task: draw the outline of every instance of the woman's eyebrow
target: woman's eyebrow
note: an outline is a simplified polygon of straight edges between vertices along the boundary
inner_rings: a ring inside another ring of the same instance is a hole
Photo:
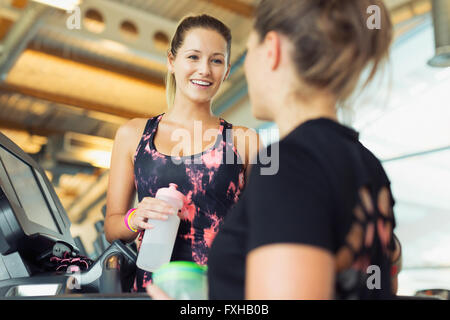
[[[184,52],[188,53],[189,52],[202,53],[202,51],[195,49],[189,49]],[[218,52],[216,53],[211,54],[214,56],[215,55],[221,55],[225,57],[225,54],[223,53]]]

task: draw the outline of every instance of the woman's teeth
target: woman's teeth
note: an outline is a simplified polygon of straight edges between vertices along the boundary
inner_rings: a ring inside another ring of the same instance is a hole
[[[203,86],[210,86],[212,83],[204,81],[196,80],[191,80],[192,83]]]

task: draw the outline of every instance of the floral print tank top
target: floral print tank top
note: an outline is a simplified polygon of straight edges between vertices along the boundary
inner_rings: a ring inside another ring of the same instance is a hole
[[[243,190],[245,182],[244,165],[233,143],[231,131],[232,125],[221,118],[215,145],[200,153],[189,156],[173,157],[161,153],[155,148],[154,139],[160,121],[164,113],[148,120],[143,134],[134,156],[134,164],[135,184],[139,202],[146,197],[155,197],[157,190],[164,187],[168,187],[170,183],[174,183],[178,186],[178,190],[185,195],[185,203],[179,215],[181,220],[172,254],[171,261],[192,261],[201,265],[206,265],[208,260],[208,252],[214,238],[222,224],[227,213],[237,202]],[[151,273],[137,268],[134,291],[144,291],[147,284],[151,279]],[[143,235],[142,231],[138,238],[138,251]]]

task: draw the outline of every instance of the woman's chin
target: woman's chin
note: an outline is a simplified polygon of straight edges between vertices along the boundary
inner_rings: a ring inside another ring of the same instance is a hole
[[[272,115],[265,111],[266,110],[264,107],[255,105],[254,106],[253,103],[251,108],[253,116],[257,119],[263,121],[272,121],[274,120],[272,116]]]
[[[192,101],[193,103],[201,105],[202,104],[211,103],[211,102],[213,98],[211,95],[191,95],[187,97],[189,98],[188,99]]]

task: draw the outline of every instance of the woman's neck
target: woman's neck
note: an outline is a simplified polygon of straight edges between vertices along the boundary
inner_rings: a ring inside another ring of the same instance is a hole
[[[336,104],[335,99],[324,96],[312,99],[308,99],[308,102],[298,99],[285,99],[286,101],[279,108],[274,120],[279,129],[280,139],[284,138],[286,136],[296,128],[307,121],[320,118],[327,118],[336,121],[338,121],[336,109]]]
[[[207,121],[214,117],[211,111],[211,106],[210,102],[202,104],[195,103],[187,99],[176,98],[173,105],[165,114],[165,118],[173,122],[178,122],[182,123],[198,121]]]

